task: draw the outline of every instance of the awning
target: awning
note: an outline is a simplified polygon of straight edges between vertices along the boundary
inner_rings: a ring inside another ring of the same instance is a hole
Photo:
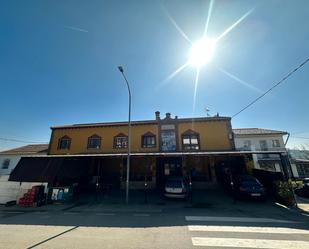
[[[29,182],[52,182],[56,176],[62,164],[63,158],[35,157],[22,157],[18,163],[11,173],[8,181]]]
[[[175,152],[144,152],[146,153],[138,152],[134,152],[129,155],[133,156],[174,156],[195,155],[242,155],[263,154],[286,154],[286,153],[285,149],[281,151],[205,151]],[[58,158],[66,158],[71,157],[75,158],[80,157],[123,157],[127,156],[127,153],[104,153],[100,154],[66,154],[44,155],[26,155],[23,157],[37,157]]]

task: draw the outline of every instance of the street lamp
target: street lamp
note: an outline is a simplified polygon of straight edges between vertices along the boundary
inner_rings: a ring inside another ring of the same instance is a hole
[[[127,79],[124,73],[123,67],[122,66],[118,66],[118,68],[121,74],[122,74],[127,86],[129,97],[129,105],[128,124],[128,144],[127,161],[127,165],[126,184],[126,204],[128,204],[129,200],[129,181],[130,163],[131,144],[131,93],[129,84]]]

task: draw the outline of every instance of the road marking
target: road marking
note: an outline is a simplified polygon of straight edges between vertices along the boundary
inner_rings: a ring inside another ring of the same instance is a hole
[[[279,206],[286,209],[291,209],[286,206],[277,202],[275,202],[275,205]]]
[[[39,216],[39,218],[43,219],[47,219],[51,217],[50,215],[41,215],[43,216]]]
[[[222,238],[202,237],[192,237],[192,244],[195,246],[224,247],[231,248],[235,247],[242,248],[257,248],[280,249],[288,249],[292,248],[303,249],[308,249],[309,247],[309,242],[304,241],[282,240],[274,240],[252,239],[246,239],[226,238]]]
[[[112,216],[116,214],[114,213],[96,213],[96,215],[103,216]]]
[[[64,212],[65,215],[76,215],[80,213],[74,212]]]
[[[277,219],[261,218],[241,217],[222,217],[204,216],[185,216],[186,221],[206,221],[225,222],[246,222],[265,223],[300,223],[296,221],[281,220]]]
[[[188,227],[189,231],[208,232],[220,232],[251,233],[261,233],[282,234],[309,234],[309,230],[291,228],[271,227],[257,227],[237,226],[210,226],[204,225],[206,226],[196,225],[189,225]]]
[[[4,212],[0,212],[3,214],[17,214],[24,213],[26,212],[20,211],[6,211]]]
[[[134,214],[133,216],[147,217],[151,215],[149,214],[145,214],[139,213],[141,214]]]
[[[33,212],[33,214],[40,215],[44,214],[48,214],[48,212],[42,211],[37,211]]]

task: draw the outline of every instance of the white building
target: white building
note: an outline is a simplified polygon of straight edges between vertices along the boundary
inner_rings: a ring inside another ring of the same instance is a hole
[[[293,172],[293,177],[298,178],[309,178],[309,151],[307,150],[301,150],[289,149],[288,151],[291,164],[292,174]]]
[[[286,150],[283,138],[283,136],[288,134],[287,132],[274,130],[255,128],[241,128],[239,129],[233,129],[235,146],[237,150],[263,151],[284,151]],[[264,170],[275,172],[282,172],[281,167],[282,168],[280,156],[275,154],[253,154],[254,168]]]
[[[15,167],[23,156],[31,155],[36,154],[47,154],[48,144],[37,144],[35,145],[29,145],[21,147],[6,151],[0,152],[0,204],[4,204],[9,201],[13,201],[16,200],[33,185],[37,185],[39,183],[24,183],[14,182],[8,181],[10,174]]]

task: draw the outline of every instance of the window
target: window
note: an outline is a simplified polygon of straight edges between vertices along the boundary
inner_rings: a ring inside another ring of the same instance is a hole
[[[271,171],[276,172],[275,164],[273,162],[261,161],[259,163],[261,169],[267,171]]]
[[[2,169],[8,169],[9,168],[10,160],[11,159],[4,159],[2,163]]]
[[[151,148],[156,147],[156,139],[155,135],[149,132],[145,134],[142,137],[142,147],[145,148]]]
[[[280,143],[278,139],[274,140],[272,140],[272,146],[275,147],[280,147]]]
[[[186,150],[198,150],[200,149],[199,142],[199,134],[191,130],[189,130],[184,133],[183,132],[182,139],[183,149]]]
[[[261,140],[260,143],[260,147],[262,151],[267,151],[268,150],[267,145],[267,141],[265,140]]]
[[[114,148],[120,149],[127,148],[127,136],[121,133],[114,137]]]
[[[308,178],[309,176],[309,165],[305,163],[297,163],[296,166],[298,173],[300,178]]]
[[[71,139],[71,138],[67,136],[63,136],[65,137],[60,138],[58,142],[58,149],[61,150],[70,149]]]
[[[101,147],[101,137],[97,135],[94,135],[88,138],[88,143],[87,148],[90,149],[100,149]]]
[[[251,150],[251,141],[249,140],[245,140],[244,143],[244,147],[243,145],[244,150]]]

